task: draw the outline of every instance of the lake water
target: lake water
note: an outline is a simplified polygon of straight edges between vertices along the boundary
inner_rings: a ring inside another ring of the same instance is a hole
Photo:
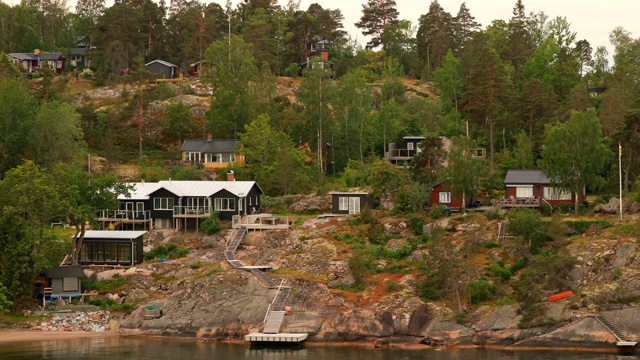
[[[285,359],[324,360],[336,359],[345,360],[415,360],[419,359],[440,360],[464,360],[471,359],[494,360],[628,360],[636,359],[640,360],[640,356],[608,353],[534,351],[511,351],[466,349],[454,350],[437,350],[433,349],[415,350],[393,349],[375,349],[352,346],[329,346],[309,344],[298,349],[253,348],[247,344],[234,344],[211,342],[198,342],[161,339],[108,337],[110,338],[97,338],[0,345],[0,360],[38,360],[42,359],[55,360],[89,359],[94,360],[155,360],[172,359],[181,360],[200,360]]]

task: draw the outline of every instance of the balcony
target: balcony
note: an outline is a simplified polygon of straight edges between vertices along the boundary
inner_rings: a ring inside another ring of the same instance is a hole
[[[210,217],[214,210],[212,206],[175,206],[173,212],[174,218],[205,218]]]

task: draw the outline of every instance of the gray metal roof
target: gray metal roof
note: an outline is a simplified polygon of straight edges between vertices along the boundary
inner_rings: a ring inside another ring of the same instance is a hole
[[[163,60],[154,60],[144,65],[148,66],[152,64],[157,62],[158,63],[168,67],[173,67],[177,68],[178,66],[176,65]]]
[[[357,191],[351,192],[331,191],[327,193],[331,195],[369,195],[369,193],[367,192]]]
[[[144,235],[148,231],[120,231],[98,230],[87,230],[85,233],[84,239],[103,239],[126,240],[132,240]]]
[[[210,197],[222,190],[226,190],[238,197],[245,197],[255,185],[261,194],[264,193],[255,181],[175,181],[169,180],[157,182],[128,183],[133,189],[130,193],[130,197],[123,195],[118,196],[118,200],[148,200],[150,195],[159,189],[163,188],[179,197]]]
[[[68,277],[73,277],[86,278],[85,274],[81,266],[56,266],[46,272],[46,277],[50,279],[58,279]]]
[[[59,53],[40,53],[36,55],[37,54],[31,53],[9,53],[8,55],[15,58],[23,60],[56,60],[63,56],[63,54],[58,52]]]
[[[513,184],[549,184],[550,180],[548,179],[544,170],[538,169],[510,169],[507,173],[504,182],[506,185]]]
[[[208,140],[197,139],[193,140],[185,140],[182,147],[182,151],[212,153],[235,153],[235,144],[240,142],[240,140],[220,139]]]
[[[119,195],[118,198],[120,200],[128,200],[126,199],[135,200],[148,200],[150,194],[161,188],[160,184],[155,182],[142,182],[140,183],[127,183],[128,186],[132,186],[132,190],[127,194],[130,196],[124,195]]]

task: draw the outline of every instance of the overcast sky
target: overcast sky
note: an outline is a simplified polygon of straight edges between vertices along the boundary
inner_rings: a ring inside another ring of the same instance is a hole
[[[637,38],[640,34],[640,22],[638,18],[640,11],[640,0],[524,0],[526,13],[542,11],[551,18],[558,16],[566,17],[571,24],[571,30],[577,33],[577,40],[584,39],[588,40],[594,50],[598,46],[607,46],[611,56],[613,51],[608,40],[608,35],[615,27],[620,26],[631,32],[633,37]],[[512,17],[512,10],[517,0],[465,0],[471,14],[484,28],[497,18],[507,21]],[[362,6],[367,0],[301,0],[301,9],[306,10],[311,3],[319,3],[323,8],[340,9],[345,17],[344,26],[345,30],[364,44],[366,40],[361,33],[353,24],[358,21],[362,13]],[[397,7],[400,14],[400,19],[409,19],[416,25],[420,15],[427,13],[431,0],[396,0]],[[438,0],[441,6],[452,15],[456,15],[463,0]],[[216,2],[225,7],[226,0],[203,0],[207,2]],[[232,0],[234,9],[241,0]],[[287,0],[279,0],[279,5],[287,5]]]

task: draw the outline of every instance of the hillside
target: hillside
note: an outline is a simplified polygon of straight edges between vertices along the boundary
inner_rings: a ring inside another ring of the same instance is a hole
[[[515,271],[514,276],[505,280],[488,269],[499,261],[506,268],[523,258],[512,237],[496,244],[498,220],[490,220],[483,214],[456,215],[431,222],[431,235],[416,236],[411,225],[417,217],[398,216],[375,210],[372,221],[361,217],[317,219],[309,216],[301,217],[289,231],[250,232],[236,253],[237,258],[246,264],[270,265],[273,269],[266,273],[272,280],[293,287],[287,303],[293,310],[285,317],[282,332],[309,332],[311,341],[388,341],[399,344],[424,344],[436,346],[485,345],[525,347],[610,347],[616,340],[590,316],[602,313],[632,338],[640,332],[639,312],[634,304],[640,294],[639,253],[635,235],[635,218],[619,225],[613,217],[573,219],[556,218],[561,236],[545,246],[565,248],[578,262],[561,281],[569,287],[543,290],[538,304],[543,310],[523,328],[523,305],[515,301],[511,286],[530,265]],[[152,260],[129,270],[111,270],[93,274],[93,279],[125,278],[126,282],[108,296],[122,303],[132,303],[134,311],[118,320],[117,332],[129,335],[141,334],[219,339],[239,339],[246,333],[260,331],[265,312],[276,291],[265,287],[248,272],[231,268],[226,262],[223,254],[229,229],[213,235],[185,234],[168,230],[152,232],[144,251],[166,244],[176,244],[189,250],[188,256],[160,262]],[[437,300],[425,300],[425,278],[444,261],[457,263],[443,279],[445,288]],[[472,302],[467,284],[481,279],[496,285],[496,291],[486,299]],[[547,305],[544,299],[551,294],[569,289],[576,294],[563,301]],[[161,319],[147,320],[143,316],[145,306],[158,305],[164,310]],[[380,246],[371,243],[371,223],[385,240],[375,240]],[[567,223],[586,231],[577,234]]]

